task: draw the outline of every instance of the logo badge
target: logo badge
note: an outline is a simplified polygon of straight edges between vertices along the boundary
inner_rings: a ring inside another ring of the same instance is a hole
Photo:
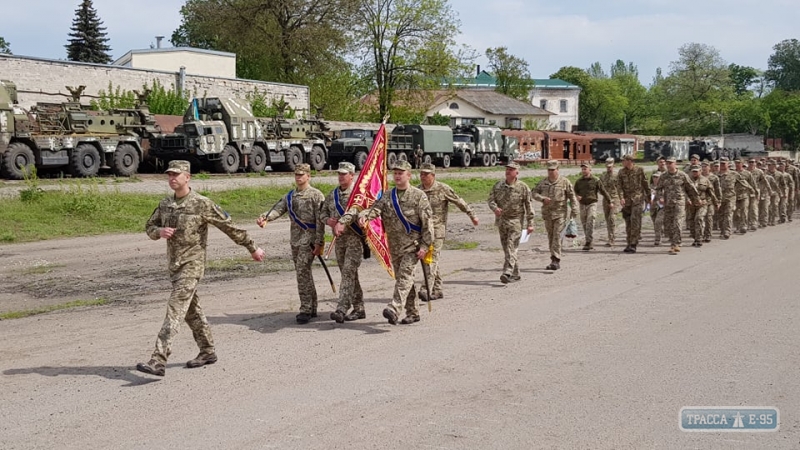
[[[739,432],[762,432],[777,431],[779,427],[779,410],[774,407],[750,407],[696,406],[696,407],[683,407],[680,412],[680,430],[688,432],[695,431],[718,432],[722,431]]]

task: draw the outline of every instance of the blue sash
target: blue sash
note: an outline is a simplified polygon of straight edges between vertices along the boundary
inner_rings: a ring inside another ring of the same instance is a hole
[[[316,223],[306,223],[301,221],[297,216],[293,210],[293,205],[292,201],[294,190],[291,190],[286,197],[287,206],[290,217],[298,226],[304,230],[316,229]]]
[[[345,208],[341,205],[340,201],[339,188],[335,188],[334,193],[334,201],[337,212],[342,216],[345,214]],[[358,235],[363,237],[363,232],[361,228],[357,224],[353,223],[351,227]]]
[[[404,216],[400,207],[399,202],[397,195],[397,189],[393,188],[391,193],[392,197],[392,201],[394,209],[396,215],[403,225],[408,235],[411,231],[420,232],[422,231],[421,227],[411,223]]]

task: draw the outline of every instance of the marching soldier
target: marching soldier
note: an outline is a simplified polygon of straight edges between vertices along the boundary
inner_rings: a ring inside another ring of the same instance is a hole
[[[294,263],[300,303],[300,312],[296,317],[297,324],[305,324],[317,316],[318,298],[311,268],[314,257],[322,254],[324,243],[324,223],[321,219],[321,208],[325,198],[322,192],[310,185],[310,179],[311,169],[309,164],[298,164],[294,172],[296,187],[278,201],[269,212],[261,214],[256,222],[261,228],[267,223],[275,220],[288,212],[291,221],[290,230],[290,242],[292,258]]]
[[[497,182],[491,190],[488,201],[489,207],[496,216],[495,223],[499,231],[501,244],[504,252],[504,265],[500,280],[504,284],[520,280],[517,254],[522,228],[526,227],[528,234],[534,233],[534,212],[531,200],[531,192],[528,186],[518,179],[520,165],[510,161],[506,166],[505,173],[505,179]]]
[[[797,169],[791,161],[787,159],[786,161],[785,172],[790,175],[793,181],[794,189],[790,193],[788,198],[787,209],[787,216],[789,221],[791,221],[794,212],[796,208],[797,193],[797,189],[800,188],[800,170]]]
[[[600,180],[591,174],[591,167],[589,163],[581,163],[581,169],[582,177],[578,179],[575,183],[574,189],[576,197],[580,205],[580,217],[584,232],[585,238],[584,251],[593,250],[593,234],[597,203],[598,198],[601,194],[605,199],[611,197]],[[613,208],[613,202],[609,206]]]
[[[356,223],[346,227],[337,238],[335,247],[336,259],[341,272],[341,281],[337,308],[330,316],[332,320],[340,323],[362,319],[366,317],[363,294],[358,275],[358,271],[363,257],[364,232]],[[338,180],[339,184],[326,198],[322,208],[321,220],[333,229],[346,211],[346,207],[352,192],[355,167],[351,162],[340,162],[338,168]]]
[[[782,193],[781,192],[783,188],[782,183],[782,177],[780,173],[776,171],[776,166],[774,160],[767,160],[767,171],[765,174],[771,189],[769,218],[768,221],[768,226],[775,226],[780,218],[780,201]]]
[[[382,196],[369,208],[359,213],[357,217],[360,228],[366,227],[368,221],[381,217],[387,235],[395,277],[395,285],[392,300],[383,311],[383,315],[391,325],[398,324],[398,315],[404,308],[406,316],[399,323],[410,324],[420,321],[420,316],[416,304],[417,295],[414,280],[415,270],[418,262],[424,258],[434,239],[431,206],[424,192],[410,184],[412,167],[407,161],[398,161],[393,168],[393,176],[396,187],[383,192]],[[351,208],[339,221],[334,232],[340,234],[345,226],[351,224],[355,216],[355,209]]]
[[[571,212],[571,219],[576,219],[578,202],[572,185],[567,178],[559,175],[558,169],[559,163],[555,160],[549,160],[547,164],[548,176],[537,184],[532,191],[532,198],[543,203],[542,215],[548,235],[551,263],[545,269],[552,270],[559,270],[561,257],[561,233],[566,226],[568,207],[568,201]]]
[[[703,230],[703,242],[710,243],[712,231],[715,227],[718,228],[718,224],[715,224],[715,217],[717,216],[717,212],[720,208],[721,204],[722,195],[719,178],[716,174],[711,172],[711,167],[715,166],[719,167],[719,161],[714,161],[713,163],[703,162],[701,165],[701,174],[708,179],[715,197],[717,200],[715,207],[707,208]]]
[[[795,185],[793,176],[786,172],[786,162],[782,159],[778,164],[778,171],[783,175],[785,196],[782,197],[780,205],[780,213],[781,219],[780,223],[791,222],[793,210],[792,206],[793,196],[795,189]]]
[[[615,160],[609,157],[606,161],[606,172],[599,178],[609,195],[603,197],[603,211],[607,229],[608,237],[606,247],[613,247],[615,240],[616,223],[615,220],[616,210],[615,206],[619,201],[619,188],[618,177],[614,170]]]
[[[623,159],[623,167],[618,173],[621,196],[622,213],[626,224],[626,233],[627,247],[622,251],[628,253],[635,253],[639,241],[641,237],[641,221],[645,202],[650,190],[646,177],[642,168],[635,165],[633,155],[625,155]]]
[[[698,192],[699,198],[698,204],[687,203],[687,214],[691,227],[691,235],[694,241],[692,246],[697,247],[701,247],[706,234],[705,227],[709,209],[716,209],[719,204],[712,184],[707,177],[702,174],[702,168],[699,166],[694,166],[691,170],[691,176],[692,182]],[[710,237],[710,229],[708,232]]]
[[[713,231],[719,231],[721,222],[721,208],[718,208],[713,217]],[[719,182],[719,176],[721,164],[720,165],[720,160],[716,160],[711,163],[710,171],[712,175],[716,176]],[[717,193],[721,203],[722,200],[721,187]]]
[[[447,184],[435,180],[435,166],[431,164],[422,164],[420,171],[421,184],[419,188],[427,195],[433,214],[432,219],[434,231],[434,245],[433,260],[430,269],[432,295],[430,300],[443,298],[442,287],[442,281],[439,269],[439,259],[446,235],[446,228],[449,205],[454,205],[468,216],[474,226],[478,226],[479,220],[467,203]],[[421,290],[418,295],[422,301],[428,301],[427,293]]]
[[[664,231],[671,243],[669,253],[674,255],[679,252],[682,239],[681,228],[685,220],[687,196],[693,205],[699,206],[699,196],[697,190],[688,175],[684,172],[678,170],[675,157],[669,157],[667,161],[667,171],[660,176],[656,189],[656,195],[664,205]]]
[[[664,205],[657,200],[655,193],[656,186],[661,175],[666,172],[666,159],[662,156],[657,159],[657,168],[651,175],[649,181],[652,199],[651,203],[650,212],[651,219],[654,227],[654,246],[659,246],[660,244],[663,231],[663,225],[664,219],[661,213]]]
[[[720,186],[722,194],[722,198],[720,201],[720,222],[721,238],[726,240],[730,238],[734,213],[737,208],[737,198],[740,192],[744,195],[749,195],[748,189],[752,189],[746,181],[740,178],[738,173],[729,169],[728,160],[727,156],[720,158],[720,167],[718,176],[720,180]]]
[[[747,186],[740,184],[737,190],[737,203],[734,221],[734,227],[738,233],[745,234],[748,230],[748,226],[751,221],[749,215],[753,209],[750,206],[751,202],[757,201],[758,194],[756,181],[753,178],[753,173],[744,169],[744,162],[739,158],[734,159],[735,169],[741,179],[745,181]]]
[[[751,220],[749,224],[751,232],[759,228],[763,228],[766,226],[768,215],[770,192],[770,187],[764,172],[760,167],[755,158],[748,159],[748,169],[752,174],[757,186],[758,194],[750,206],[751,211],[750,214]]]
[[[158,376],[164,376],[166,363],[171,351],[171,343],[185,320],[192,332],[200,351],[197,357],[187,362],[186,367],[193,368],[215,363],[217,359],[214,343],[207,319],[202,310],[196,288],[204,273],[208,231],[208,225],[214,226],[231,238],[236,244],[246,247],[255,261],[263,261],[264,251],[256,246],[246,231],[233,225],[230,216],[212,201],[192,190],[189,184],[191,177],[190,162],[181,160],[172,160],[168,167],[169,186],[175,194],[162,200],[146,223],[146,233],[153,240],[163,239],[167,241],[168,264],[172,286],[165,319],[156,341],[154,352],[147,363],[139,363],[136,367],[138,371]]]

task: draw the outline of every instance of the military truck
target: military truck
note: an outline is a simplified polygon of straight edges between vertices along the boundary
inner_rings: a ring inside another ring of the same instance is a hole
[[[717,149],[715,142],[708,140],[693,140],[689,141],[688,150],[689,155],[698,155],[701,161],[706,160],[713,160],[717,159],[721,156],[729,156],[726,154],[720,154],[719,149]]]
[[[188,159],[195,165],[220,173],[234,173],[241,169],[256,172],[264,171],[268,165],[274,170],[293,171],[297,164],[308,163],[316,170],[322,170],[326,163],[328,150],[325,144],[326,131],[321,120],[284,119],[281,114],[273,118],[258,118],[253,115],[248,100],[210,97],[193,99],[184,117],[184,123],[178,126],[173,133],[158,136],[150,140],[150,155],[165,162],[177,159]]]
[[[503,146],[502,151],[499,156],[498,162],[505,164],[516,159],[519,155],[519,138],[515,136],[502,135],[503,142]]]
[[[352,162],[355,166],[357,170],[361,169],[366,161],[369,152],[372,146],[377,130],[358,128],[341,130],[338,138],[333,141],[329,149],[328,160],[331,165],[335,165],[342,161]]]
[[[653,140],[644,142],[644,159],[650,161],[655,161],[660,157],[674,157],[680,161],[688,161],[689,157],[689,141],[681,140]]]
[[[411,124],[413,125],[397,125],[392,131],[387,147],[387,164],[390,168],[398,161],[414,161],[415,151],[419,148],[422,152],[421,163],[432,163],[445,168],[450,166],[453,155],[453,134],[452,129],[446,126]]]
[[[79,93],[71,101],[60,103],[38,103],[27,112],[18,106],[17,90],[13,82],[0,79],[0,176],[11,179],[23,179],[33,167],[40,169],[67,167],[71,175],[77,177],[95,177],[101,169],[111,169],[116,175],[129,176],[135,174],[142,159],[141,136],[158,132],[153,116],[145,105],[132,109],[97,112],[87,110],[79,101]]]
[[[478,125],[460,125],[453,129],[453,156],[456,162],[463,167],[468,167],[472,164],[487,167],[496,165],[499,159],[503,149],[503,139],[500,128],[494,126]]]

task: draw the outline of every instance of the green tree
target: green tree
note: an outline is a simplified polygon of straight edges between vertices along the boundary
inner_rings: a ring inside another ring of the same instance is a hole
[[[763,103],[764,107],[768,112],[770,119],[770,128],[769,135],[783,138],[785,142],[797,146],[800,142],[800,92],[795,91],[789,92],[780,89],[776,89],[766,96]]]
[[[728,107],[729,113],[725,118],[726,122],[726,128],[732,132],[746,132],[754,135],[767,133],[771,126],[771,119],[770,112],[765,105],[764,99],[758,98],[744,98],[731,102]]]
[[[12,54],[10,47],[10,43],[6,41],[3,37],[0,37],[0,54]]]
[[[609,77],[605,72],[600,62],[596,62],[591,65],[587,71],[590,77],[598,79],[605,79]]]
[[[103,23],[99,18],[91,0],[82,0],[75,13],[67,44],[66,47],[68,60],[73,61],[107,64],[113,60],[109,54],[111,49],[107,44],[108,40]]]
[[[440,87],[442,79],[456,78],[463,67],[462,54],[457,51],[455,41],[459,28],[459,20],[446,0],[378,0],[380,1],[361,1],[360,18],[351,24],[356,46],[362,50],[360,57],[364,71],[373,80],[378,96],[378,112],[380,117],[389,112],[395,115],[393,108],[397,89],[431,89]]]
[[[728,68],[733,85],[734,93],[739,97],[752,95],[751,88],[757,84],[761,74],[757,69],[747,66],[741,66],[731,63]]]
[[[516,56],[509,54],[506,47],[498,47],[486,49],[486,56],[489,62],[489,67],[497,81],[495,90],[505,95],[525,102],[529,102],[530,93],[534,86],[534,83],[530,77],[529,66],[525,60]]]
[[[626,99],[626,103],[623,107],[623,122],[621,131],[639,130],[643,127],[648,116],[647,109],[647,89],[640,83],[638,69],[636,65],[632,63],[626,64],[623,60],[618,60],[611,66],[610,77],[618,86],[621,94]]]
[[[774,85],[775,89],[780,89],[786,91],[800,91],[800,42],[796,39],[789,39],[780,42],[773,47],[774,53],[769,57],[768,64],[768,68],[765,74],[765,78]]]
[[[628,101],[623,94],[619,84],[614,80],[607,77],[603,78],[592,77],[588,71],[575,67],[563,67],[557,72],[552,74],[550,78],[556,78],[581,86],[579,116],[579,126],[581,130],[602,131],[622,131]]]

